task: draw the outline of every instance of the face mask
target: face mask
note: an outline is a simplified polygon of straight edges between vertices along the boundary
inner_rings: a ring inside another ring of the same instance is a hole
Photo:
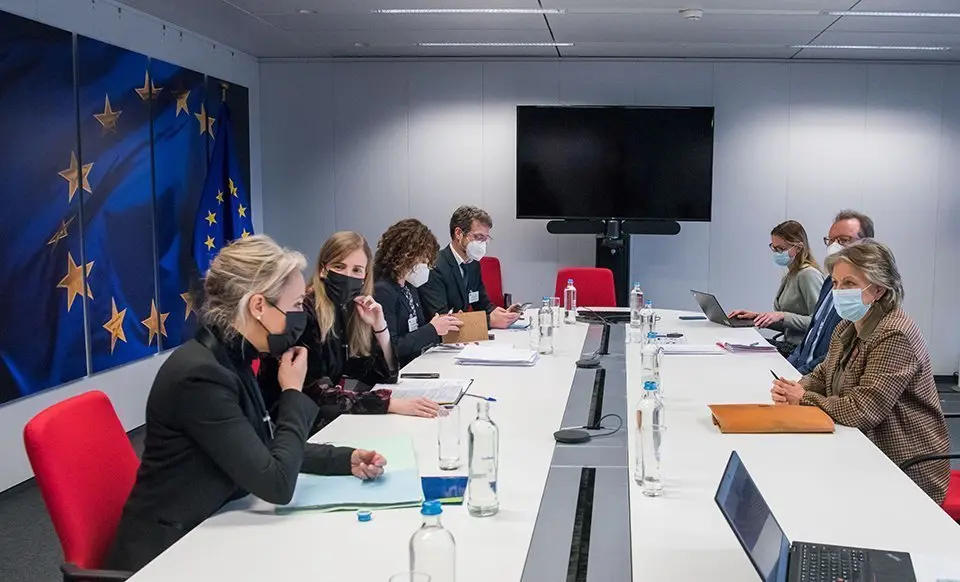
[[[299,311],[284,312],[270,302],[267,303],[285,315],[285,328],[283,332],[276,334],[271,332],[260,322],[261,326],[268,332],[267,340],[268,346],[268,353],[275,357],[280,357],[290,349],[296,345],[305,330],[307,323],[307,317],[306,313]]]
[[[424,263],[419,263],[412,268],[410,272],[406,275],[405,280],[415,287],[419,288],[428,281],[430,272],[428,266]]]
[[[777,265],[782,267],[786,267],[790,265],[792,261],[792,259],[789,254],[789,251],[784,251],[782,252],[774,252],[774,261]]]
[[[854,322],[858,321],[864,317],[871,305],[864,303],[862,297],[863,289],[850,289],[846,290],[833,290],[834,307],[839,316],[843,319]]]
[[[340,307],[345,307],[352,303],[353,299],[361,295],[364,283],[364,279],[360,279],[343,275],[332,271],[328,271],[325,281],[325,286],[326,294],[334,304]]]
[[[474,261],[478,261],[484,257],[486,253],[486,242],[476,241],[470,241],[466,247],[467,256]]]
[[[844,248],[840,243],[835,241],[827,247],[826,256],[829,257],[834,254],[840,251]]]

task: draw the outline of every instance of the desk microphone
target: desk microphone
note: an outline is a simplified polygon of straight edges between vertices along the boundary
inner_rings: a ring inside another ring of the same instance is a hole
[[[593,369],[599,367],[601,362],[600,356],[608,354],[610,330],[612,324],[598,313],[590,308],[586,307],[580,307],[582,309],[591,313],[600,320],[603,326],[601,341],[599,346],[591,355],[580,358],[576,363],[577,368],[586,369]]]

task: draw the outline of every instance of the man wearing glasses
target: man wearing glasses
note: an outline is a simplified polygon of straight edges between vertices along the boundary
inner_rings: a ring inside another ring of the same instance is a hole
[[[832,285],[832,278],[828,275],[822,286],[818,302],[808,329],[803,340],[787,359],[801,374],[807,375],[820,364],[826,356],[832,334],[840,318],[833,306]],[[827,235],[823,240],[826,247],[828,256],[857,241],[866,238],[874,238],[874,223],[868,216],[852,210],[844,210],[837,215]]]
[[[505,329],[519,317],[519,306],[515,305],[507,309],[491,304],[482,280],[479,260],[485,256],[487,243],[492,240],[490,233],[493,223],[489,214],[484,210],[471,206],[461,206],[455,210],[449,223],[451,243],[440,251],[436,264],[431,270],[429,280],[418,289],[426,318],[430,319],[436,314],[473,310],[488,312],[489,328]]]

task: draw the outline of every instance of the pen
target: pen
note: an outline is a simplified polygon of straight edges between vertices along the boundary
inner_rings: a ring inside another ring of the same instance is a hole
[[[775,372],[771,370],[771,374],[772,374],[775,380],[781,380],[781,379]]]
[[[488,401],[489,402],[497,402],[496,398],[486,396],[478,395],[470,393],[465,392],[462,396],[468,396],[479,399]]]
[[[400,376],[401,379],[439,379],[441,374],[437,373],[401,373]]]

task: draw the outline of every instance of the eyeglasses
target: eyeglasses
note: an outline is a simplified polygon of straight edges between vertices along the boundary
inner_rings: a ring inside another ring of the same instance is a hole
[[[490,235],[484,235],[481,233],[468,233],[466,236],[467,239],[479,242],[489,242],[493,240],[493,237]]]
[[[823,238],[823,242],[825,246],[830,246],[835,242],[839,244],[844,247],[849,245],[855,241],[852,237],[844,236],[837,237],[832,239],[828,236]]]
[[[797,246],[796,244],[787,246],[788,247],[783,248],[776,246],[772,243],[768,245],[769,249],[774,252],[783,252],[788,251],[788,250]]]

